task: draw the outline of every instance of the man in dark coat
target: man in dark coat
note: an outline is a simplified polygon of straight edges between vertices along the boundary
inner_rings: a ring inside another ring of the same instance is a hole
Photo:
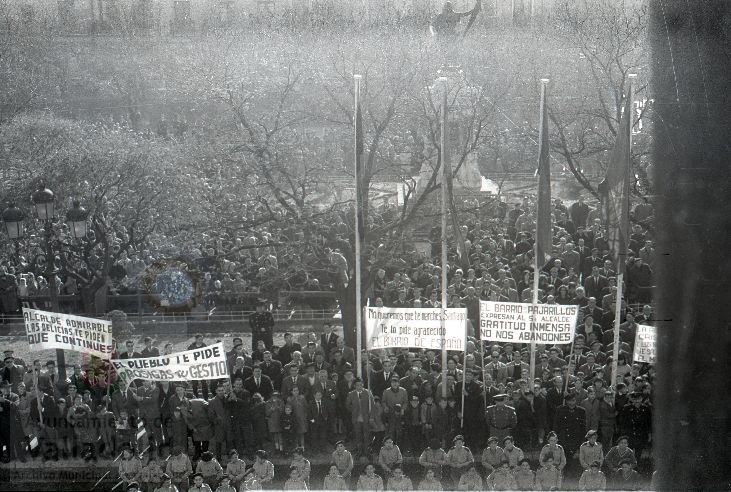
[[[637,460],[640,460],[644,449],[647,448],[650,442],[652,429],[652,413],[650,407],[642,403],[642,394],[639,392],[634,392],[629,395],[631,403],[624,406],[619,412],[617,417],[620,433],[629,437],[629,445],[634,450]]]
[[[265,351],[263,354],[263,361],[259,365],[262,371],[262,374],[269,378],[274,388],[280,388],[282,375],[282,364],[280,361],[273,359],[270,351]]]
[[[292,361],[292,353],[296,351],[300,353],[302,349],[300,344],[294,342],[292,333],[285,333],[284,336],[285,344],[279,349],[278,354],[278,359],[281,363],[282,367]]]
[[[63,418],[53,397],[46,393],[41,388],[40,395],[40,406],[38,403],[38,397],[34,397],[30,403],[30,415],[31,421],[36,423],[40,427],[38,436],[42,452],[45,459],[57,458],[59,450],[56,448],[57,436],[56,427]]]
[[[267,299],[258,299],[256,311],[250,315],[249,322],[252,332],[252,352],[256,350],[258,341],[260,340],[264,341],[266,348],[271,351],[273,344],[273,331],[275,322],[272,313],[267,309],[268,305]]]
[[[546,428],[546,414],[545,401],[541,396],[536,397],[533,391],[527,390],[523,395],[516,405],[517,424],[514,434],[517,445],[524,450],[534,450],[538,448],[540,438],[541,440]]]
[[[464,380],[456,385],[455,390],[455,398],[457,401],[458,410],[462,412],[464,422],[462,431],[466,438],[466,444],[472,449],[476,449],[482,441],[482,438],[485,427],[485,418],[484,398],[482,385],[478,382],[474,380],[474,372],[467,370],[464,373]],[[462,406],[462,396],[464,392],[464,406]]]
[[[26,461],[23,443],[24,434],[21,427],[20,418],[18,411],[19,398],[17,394],[11,392],[11,384],[7,381],[0,382],[0,456],[3,462],[15,460]],[[2,457],[3,446],[7,453],[7,457]]]
[[[576,405],[576,398],[574,394],[570,394],[566,396],[566,404],[557,407],[553,427],[559,438],[559,441],[563,447],[565,452],[567,461],[571,459],[578,451],[583,441],[586,431],[586,414],[584,409]]]
[[[267,376],[263,374],[261,366],[259,364],[253,368],[253,373],[251,377],[247,378],[244,382],[244,389],[253,395],[253,394],[258,393],[266,400],[268,400],[274,390],[271,379]]]

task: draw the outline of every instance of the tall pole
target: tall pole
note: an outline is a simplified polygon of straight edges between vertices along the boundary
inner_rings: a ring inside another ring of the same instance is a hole
[[[362,379],[362,317],[361,268],[361,237],[360,232],[361,222],[361,201],[368,198],[361,196],[362,191],[361,160],[362,156],[359,152],[359,147],[363,145],[360,140],[362,137],[362,128],[358,127],[362,122],[359,120],[361,75],[354,75],[354,114],[355,174],[355,269],[356,327],[356,375]]]
[[[612,360],[611,387],[615,387],[617,378],[621,316],[622,298],[622,293],[624,285],[624,269],[621,265],[625,260],[625,251],[620,251],[618,256],[617,275],[617,290],[615,304],[615,311],[613,345]],[[627,167],[626,183],[630,183],[631,173],[631,156],[632,142],[633,112],[631,109],[628,115],[626,115],[629,119],[629,126],[630,130],[628,135],[629,143],[627,147],[627,160],[630,164]],[[626,96],[631,102],[633,95],[633,86],[637,76],[636,74],[629,74],[628,94]],[[622,200],[630,201],[629,192],[627,195],[622,197]],[[630,186],[625,186],[625,191]],[[630,103],[630,109],[633,107]]]
[[[441,87],[441,108],[440,143],[440,156],[442,176],[441,183],[441,264],[442,268],[441,275],[441,301],[442,315],[440,325],[443,334],[442,343],[442,397],[447,398],[447,360],[446,337],[446,318],[448,301],[447,296],[447,197],[448,192],[446,171],[447,165],[447,113],[448,91],[448,79],[445,77],[440,77],[438,81]]]
[[[51,311],[55,313],[60,313],[58,299],[58,294],[56,282],[55,262],[54,260],[55,256],[53,252],[52,241],[53,231],[51,218],[45,222],[45,227],[46,265],[45,275],[48,285],[51,307]],[[66,381],[66,372],[65,353],[63,349],[56,349],[56,356],[59,381]]]
[[[534,313],[538,302],[539,274],[538,253],[538,210],[536,210],[536,233],[534,239],[534,273],[532,295],[532,302]],[[539,131],[539,142],[548,137],[543,135],[544,121],[543,122],[546,90],[549,79],[541,79]],[[533,334],[535,322],[530,322],[531,330],[530,355],[529,375],[531,386],[535,378],[536,352],[536,344]],[[540,176],[537,172],[537,190],[540,186]],[[539,206],[538,199],[536,205]]]

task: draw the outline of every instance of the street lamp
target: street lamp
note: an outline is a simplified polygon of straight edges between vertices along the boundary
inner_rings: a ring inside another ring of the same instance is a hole
[[[72,209],[67,212],[66,217],[68,223],[70,227],[71,234],[74,239],[81,239],[87,236],[87,223],[88,211],[81,206],[79,201],[74,201]]]
[[[38,218],[48,223],[50,221],[55,217],[55,196],[53,192],[42,184],[41,184],[39,189],[34,193],[31,198],[36,208]]]
[[[24,215],[22,211],[16,207],[14,203],[10,203],[8,208],[2,213],[2,218],[5,224],[6,230],[10,239],[18,241],[24,232],[24,226],[23,221]]]

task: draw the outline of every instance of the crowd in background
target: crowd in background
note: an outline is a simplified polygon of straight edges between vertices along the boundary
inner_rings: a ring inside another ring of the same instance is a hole
[[[300,340],[287,333],[281,346],[274,345],[272,335],[276,327],[268,310],[271,300],[261,300],[251,317],[252,347],[244,347],[244,338],[235,338],[228,354],[230,379],[179,384],[139,381],[126,391],[111,386],[104,364],[94,360],[74,370],[68,381],[59,380],[54,360],[25,363],[5,352],[0,419],[5,460],[118,457],[120,480],[154,491],[165,479],[180,490],[202,490],[196,483],[247,490],[272,484],[274,469],[267,455],[290,456],[293,464],[286,488],[379,489],[540,490],[561,488],[565,479],[588,491],[603,488],[638,489],[646,485],[651,463],[653,366],[633,362],[633,347],[638,324],[653,325],[651,294],[654,253],[647,209],[635,209],[621,313],[617,381],[611,381],[616,277],[597,212],[580,200],[566,207],[557,199],[554,205],[554,252],[539,273],[539,299],[542,303],[579,305],[580,313],[573,345],[537,346],[535,380],[529,377],[530,352],[527,345],[479,341],[479,299],[531,302],[533,285],[532,232],[535,228],[532,200],[527,198],[483,221],[468,218],[461,227],[465,241],[462,255],[450,249],[449,307],[466,307],[472,328],[464,352],[448,352],[447,371],[442,372],[440,352],[412,348],[364,351],[359,379],[355,352],[329,323]],[[398,307],[440,307],[439,249],[435,241],[431,255],[413,252],[374,270],[369,296],[371,304]],[[273,255],[274,248],[264,246],[236,261],[199,250],[205,281],[215,283],[242,273],[243,285],[270,269],[283,268],[290,259]],[[149,357],[172,352],[172,344],[146,337],[142,342],[120,340],[115,358]],[[131,278],[155,260],[150,251],[120,261],[122,278]],[[349,232],[342,217],[331,223],[328,255],[338,255]],[[333,465],[323,483],[310,483],[308,458],[329,459]],[[404,475],[404,457],[418,461],[423,473],[410,478]],[[325,276],[349,275],[349,267],[336,257]],[[206,339],[198,334],[189,349],[205,345]],[[239,238],[233,244],[247,245],[256,239]]]

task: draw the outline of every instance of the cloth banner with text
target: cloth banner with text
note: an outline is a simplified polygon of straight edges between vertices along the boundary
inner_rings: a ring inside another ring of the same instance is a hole
[[[367,349],[398,348],[419,348],[435,350],[448,350],[463,351],[465,346],[467,312],[466,308],[447,308],[443,328],[441,325],[443,313],[442,308],[404,308],[366,307],[364,315],[365,324]]]
[[[56,313],[27,308],[23,308],[23,315],[30,352],[51,349],[61,349],[85,353],[105,359],[109,359],[113,351],[112,334],[112,322],[108,321],[60,313]]]
[[[570,305],[518,303],[485,301],[480,301],[480,319],[479,326],[481,339],[490,341],[520,343],[530,343],[533,338],[537,344],[567,344],[573,342],[579,307]]]
[[[656,361],[656,327],[647,325],[638,325],[636,331],[633,357],[633,361],[638,362],[642,362],[654,364]]]
[[[127,388],[133,380],[171,381],[206,380],[224,378],[229,377],[225,351],[222,341],[216,344],[195,349],[156,357],[131,359],[112,359],[111,362],[117,374],[117,380],[121,386]]]

